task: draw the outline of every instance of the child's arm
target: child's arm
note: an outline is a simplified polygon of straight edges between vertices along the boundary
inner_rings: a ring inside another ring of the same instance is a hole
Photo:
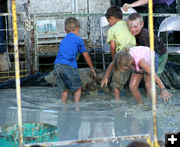
[[[112,62],[111,61],[110,65],[109,65],[103,80],[101,82],[101,87],[105,86],[103,85],[107,86],[108,80],[108,78],[114,66],[114,63]]]
[[[96,77],[96,74],[94,69],[93,66],[91,59],[88,53],[87,52],[83,52],[83,55],[86,62],[91,70],[92,74],[93,72],[94,77]]]
[[[161,94],[160,94],[162,99],[163,97],[165,102],[167,100],[171,97],[171,94],[166,90],[164,85],[161,80],[158,76],[159,75],[155,74],[155,80],[161,90]],[[148,74],[151,74],[151,69],[149,64],[143,59],[142,58],[139,62],[139,66],[145,70]]]
[[[116,47],[115,40],[112,40],[110,43],[110,47],[112,58],[113,61],[114,57],[116,51]]]

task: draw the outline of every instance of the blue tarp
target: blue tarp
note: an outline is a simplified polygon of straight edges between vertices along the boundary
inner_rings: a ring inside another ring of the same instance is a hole
[[[35,73],[35,74],[24,77],[20,79],[21,86],[53,86],[49,84],[45,81],[44,77],[47,75],[48,75],[48,73]],[[15,88],[16,84],[16,80],[14,79],[10,80],[4,82],[0,82],[0,89],[4,89]]]

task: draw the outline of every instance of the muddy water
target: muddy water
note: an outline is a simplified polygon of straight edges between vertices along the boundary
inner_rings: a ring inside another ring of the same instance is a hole
[[[21,90],[22,96],[22,100],[23,122],[40,122],[49,123],[58,127],[59,134],[58,135],[58,140],[75,140],[92,138],[103,137],[107,137],[127,135],[144,134],[150,134],[152,137],[153,131],[152,114],[152,110],[146,111],[143,107],[136,104],[135,100],[131,97],[125,97],[123,91],[122,95],[122,100],[115,101],[113,97],[100,92],[98,94],[91,96],[86,94],[82,96],[80,103],[74,104],[70,96],[68,104],[63,104],[59,99],[60,96],[57,88],[49,87],[23,87]],[[172,94],[171,101],[167,102],[163,102],[158,96],[157,120],[158,130],[158,139],[164,141],[165,137],[165,133],[169,132],[173,132],[180,131],[180,91],[174,90],[169,90]],[[0,100],[1,98],[0,107],[0,125],[6,124],[17,123],[17,116],[16,93],[15,89],[7,89],[5,90],[0,90]],[[92,146],[105,147],[116,146],[120,146],[118,142],[114,143],[101,143],[95,144]],[[143,97],[143,101],[148,104],[151,104],[151,101],[147,98]]]

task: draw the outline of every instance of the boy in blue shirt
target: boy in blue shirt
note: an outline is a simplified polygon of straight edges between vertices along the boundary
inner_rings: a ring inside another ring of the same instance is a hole
[[[62,91],[61,95],[62,99],[62,102],[66,103],[67,102],[67,98],[69,91],[74,93],[74,99],[75,103],[80,101],[81,93],[81,82],[79,74],[77,68],[77,57],[80,53],[81,54],[83,55],[86,62],[95,76],[96,76],[91,59],[89,55],[88,54],[83,41],[79,36],[78,38],[80,26],[79,21],[75,18],[70,17],[65,20],[65,30],[67,34],[63,40],[61,42],[59,46],[59,50],[57,55],[55,61],[54,71],[57,77],[58,82],[57,80],[58,85]]]

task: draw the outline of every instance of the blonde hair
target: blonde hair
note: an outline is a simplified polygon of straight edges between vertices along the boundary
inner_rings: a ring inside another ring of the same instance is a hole
[[[140,24],[144,23],[143,18],[139,13],[133,13],[129,15],[127,21],[130,22],[128,21],[133,21],[137,20],[141,23]]]
[[[70,17],[66,19],[65,22],[65,31],[68,33],[74,31],[75,31],[76,28],[80,28],[80,24],[78,20],[76,18]]]
[[[114,64],[114,68],[116,71],[120,69],[121,69],[121,67],[125,66],[129,66],[129,64],[132,58],[130,54],[129,53],[129,48],[125,48],[127,49],[122,50],[117,53],[116,54],[114,58],[114,62],[113,60]]]

